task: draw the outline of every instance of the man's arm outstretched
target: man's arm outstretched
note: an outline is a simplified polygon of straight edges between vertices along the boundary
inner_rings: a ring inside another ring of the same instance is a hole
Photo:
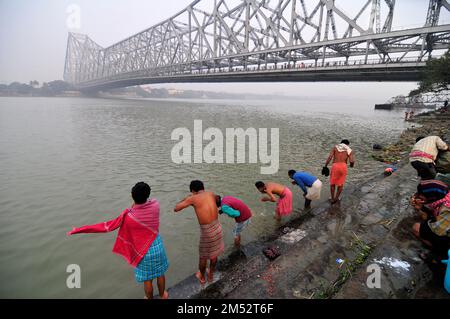
[[[184,209],[192,205],[193,204],[192,200],[192,196],[188,196],[177,204],[174,209],[174,212],[179,212]]]

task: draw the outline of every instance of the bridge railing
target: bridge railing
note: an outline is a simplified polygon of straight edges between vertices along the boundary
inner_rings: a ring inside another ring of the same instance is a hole
[[[426,62],[421,61],[418,57],[399,58],[386,61],[382,59],[370,59],[366,61],[365,59],[344,61],[314,62],[306,62],[277,63],[254,65],[211,68],[201,67],[196,68],[191,64],[174,65],[170,67],[165,66],[163,67],[124,73],[119,74],[106,77],[99,80],[95,80],[84,82],[87,86],[116,81],[143,78],[183,76],[197,76],[214,75],[236,73],[246,73],[244,74],[257,73],[286,72],[309,72],[319,70],[340,70],[352,68],[366,68],[383,66],[388,67],[395,64],[400,65],[407,65],[424,66]]]

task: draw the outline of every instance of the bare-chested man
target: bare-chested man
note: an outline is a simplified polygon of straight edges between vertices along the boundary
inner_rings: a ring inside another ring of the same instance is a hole
[[[224,250],[224,246],[222,228],[218,218],[218,209],[216,203],[216,197],[214,193],[205,190],[203,182],[199,181],[192,181],[190,184],[190,190],[192,194],[177,204],[174,211],[178,212],[190,206],[193,206],[199,222],[201,232],[199,248],[199,271],[195,274],[201,284],[206,284],[206,271],[208,259],[210,261],[209,266],[208,281],[212,282],[217,261],[218,256],[222,254]]]
[[[266,183],[260,181],[255,184],[256,188],[263,194],[267,194],[260,200],[263,202],[277,202],[275,218],[279,221],[281,220],[281,217],[290,215],[292,212],[292,194],[291,190],[287,187],[283,185],[275,183],[270,182],[265,184]],[[275,197],[274,194],[279,196],[278,202]]]
[[[348,172],[347,164],[350,160],[350,167],[354,167],[355,161],[353,152],[351,148],[349,147],[350,143],[348,140],[343,140],[340,144],[336,145],[331,151],[329,156],[326,162],[325,166],[326,168],[333,159],[333,165],[331,171],[330,183],[331,191],[331,201],[333,204],[339,201],[342,193]],[[337,187],[337,194],[336,191],[336,185]]]

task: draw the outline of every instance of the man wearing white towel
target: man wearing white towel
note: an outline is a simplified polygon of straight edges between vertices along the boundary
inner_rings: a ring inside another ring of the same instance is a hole
[[[322,183],[318,178],[308,173],[304,172],[297,172],[294,170],[290,170],[288,173],[289,177],[293,180],[292,184],[297,185],[303,190],[305,199],[305,209],[311,208],[311,202],[314,200],[319,200],[321,195]]]

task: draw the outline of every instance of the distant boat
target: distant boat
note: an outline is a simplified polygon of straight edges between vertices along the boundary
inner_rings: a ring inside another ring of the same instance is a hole
[[[387,104],[376,104],[375,107],[376,110],[391,110],[393,109],[393,105],[389,103]]]
[[[406,109],[436,109],[437,105],[433,103],[425,103],[421,96],[407,97],[401,95],[390,99],[390,100],[383,104],[376,104],[375,107],[376,110],[389,110],[401,108]]]

